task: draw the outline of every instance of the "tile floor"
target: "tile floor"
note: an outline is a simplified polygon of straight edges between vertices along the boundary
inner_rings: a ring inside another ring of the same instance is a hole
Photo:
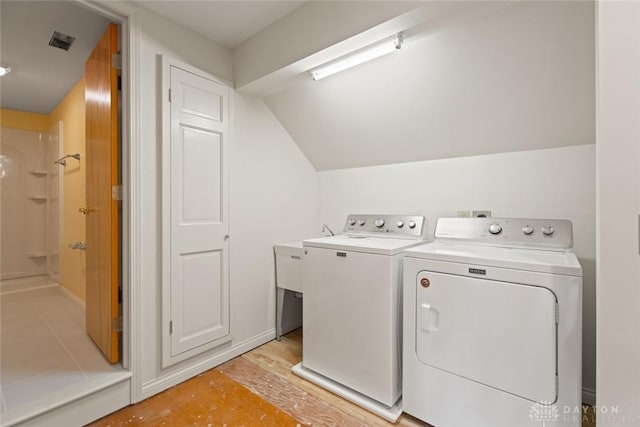
[[[3,285],[0,297],[0,403],[0,416],[6,421],[38,410],[44,403],[48,406],[55,404],[54,400],[64,397],[66,392],[76,394],[84,387],[95,389],[96,385],[124,372],[120,365],[110,365],[85,333],[84,308],[64,293],[58,285],[41,277],[39,283],[36,279]],[[30,290],[19,290],[26,287]]]

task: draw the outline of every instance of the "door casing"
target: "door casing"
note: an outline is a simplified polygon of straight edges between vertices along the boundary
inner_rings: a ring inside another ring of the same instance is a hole
[[[142,176],[140,165],[142,157],[140,140],[141,128],[140,114],[142,81],[140,48],[142,22],[139,8],[122,2],[114,2],[110,0],[97,0],[94,2],[82,1],[83,6],[109,19],[120,26],[122,68],[121,69],[121,115],[122,215],[121,244],[122,308],[122,367],[131,371],[131,392],[130,403],[138,402],[154,393],[144,394],[142,376],[142,352],[141,348],[142,326],[142,303],[141,288],[142,278],[141,225],[144,219],[140,201]]]

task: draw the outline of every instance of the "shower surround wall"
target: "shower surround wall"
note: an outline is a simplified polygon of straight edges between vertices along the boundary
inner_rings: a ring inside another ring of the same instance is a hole
[[[57,236],[57,224],[49,224],[47,220],[51,208],[49,192],[57,185],[52,182],[51,169],[48,164],[48,158],[54,154],[50,154],[51,142],[58,143],[57,135],[52,139],[49,133],[3,127],[0,130],[0,155],[2,155],[2,177],[0,182],[1,212],[1,256],[0,271],[2,280],[22,277],[46,274],[50,271],[58,271],[57,267],[48,265],[47,260],[54,262],[55,258],[48,253],[56,244],[48,240]],[[52,255],[58,252],[54,249]]]
[[[9,133],[19,131],[50,135],[50,148],[45,162],[50,176],[42,191],[48,191],[48,198],[43,209],[48,213],[42,223],[47,222],[46,237],[41,250],[47,252],[42,271],[36,274],[47,274],[64,288],[80,300],[84,302],[86,274],[84,251],[70,249],[67,244],[85,241],[85,217],[77,210],[85,205],[85,118],[85,83],[82,77],[49,114],[42,114],[5,109],[0,109],[0,126],[4,132],[6,128]],[[80,153],[81,160],[69,159],[66,167],[54,165],[53,161],[65,154]],[[18,238],[5,239],[3,227],[2,245],[5,250],[5,241],[14,242]],[[9,207],[5,208],[5,197],[3,197],[3,212]],[[2,252],[2,264],[6,255]],[[4,272],[5,268],[0,265],[0,271]],[[11,204],[14,198],[6,203]]]

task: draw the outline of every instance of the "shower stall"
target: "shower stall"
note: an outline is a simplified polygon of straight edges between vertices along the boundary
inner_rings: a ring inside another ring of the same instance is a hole
[[[74,242],[75,236],[82,237],[85,230],[84,218],[77,206],[84,206],[85,178],[81,156],[84,146],[82,120],[79,124],[68,118],[58,122],[46,133],[0,126],[0,274],[0,424],[10,426],[41,415],[55,404],[74,401],[131,376],[119,363],[111,364],[87,334],[84,289],[86,285],[83,242]],[[62,225],[67,216],[67,231],[73,238],[65,237]],[[69,284],[77,285],[72,290]]]
[[[4,127],[0,129],[0,292],[19,291],[38,283],[59,282],[60,266],[59,256],[60,246],[61,175],[60,166],[53,163],[60,155],[60,147],[61,123],[56,123],[46,132],[42,132]]]

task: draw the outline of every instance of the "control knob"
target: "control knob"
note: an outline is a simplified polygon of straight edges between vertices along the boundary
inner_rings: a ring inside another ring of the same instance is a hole
[[[543,226],[541,229],[541,230],[544,235],[549,236],[553,234],[555,230],[554,229],[552,226]]]
[[[358,225],[362,226],[364,225],[366,221],[364,219],[360,219],[356,222],[358,222]]]
[[[351,218],[349,218],[348,222],[351,226],[355,225],[356,221],[355,219]]]
[[[404,222],[400,220],[396,222],[396,224],[398,228],[402,228],[404,226]]]
[[[382,219],[377,219],[374,221],[374,225],[378,228],[382,228],[385,224],[385,221]]]
[[[502,228],[499,224],[495,223],[491,223],[493,224],[489,225],[488,230],[491,234],[496,235],[502,232]]]
[[[411,220],[408,223],[408,225],[410,229],[414,229],[416,226],[416,225],[415,221]]]
[[[533,233],[534,229],[534,228],[529,225],[526,225],[522,227],[522,232],[526,235],[530,235]]]

